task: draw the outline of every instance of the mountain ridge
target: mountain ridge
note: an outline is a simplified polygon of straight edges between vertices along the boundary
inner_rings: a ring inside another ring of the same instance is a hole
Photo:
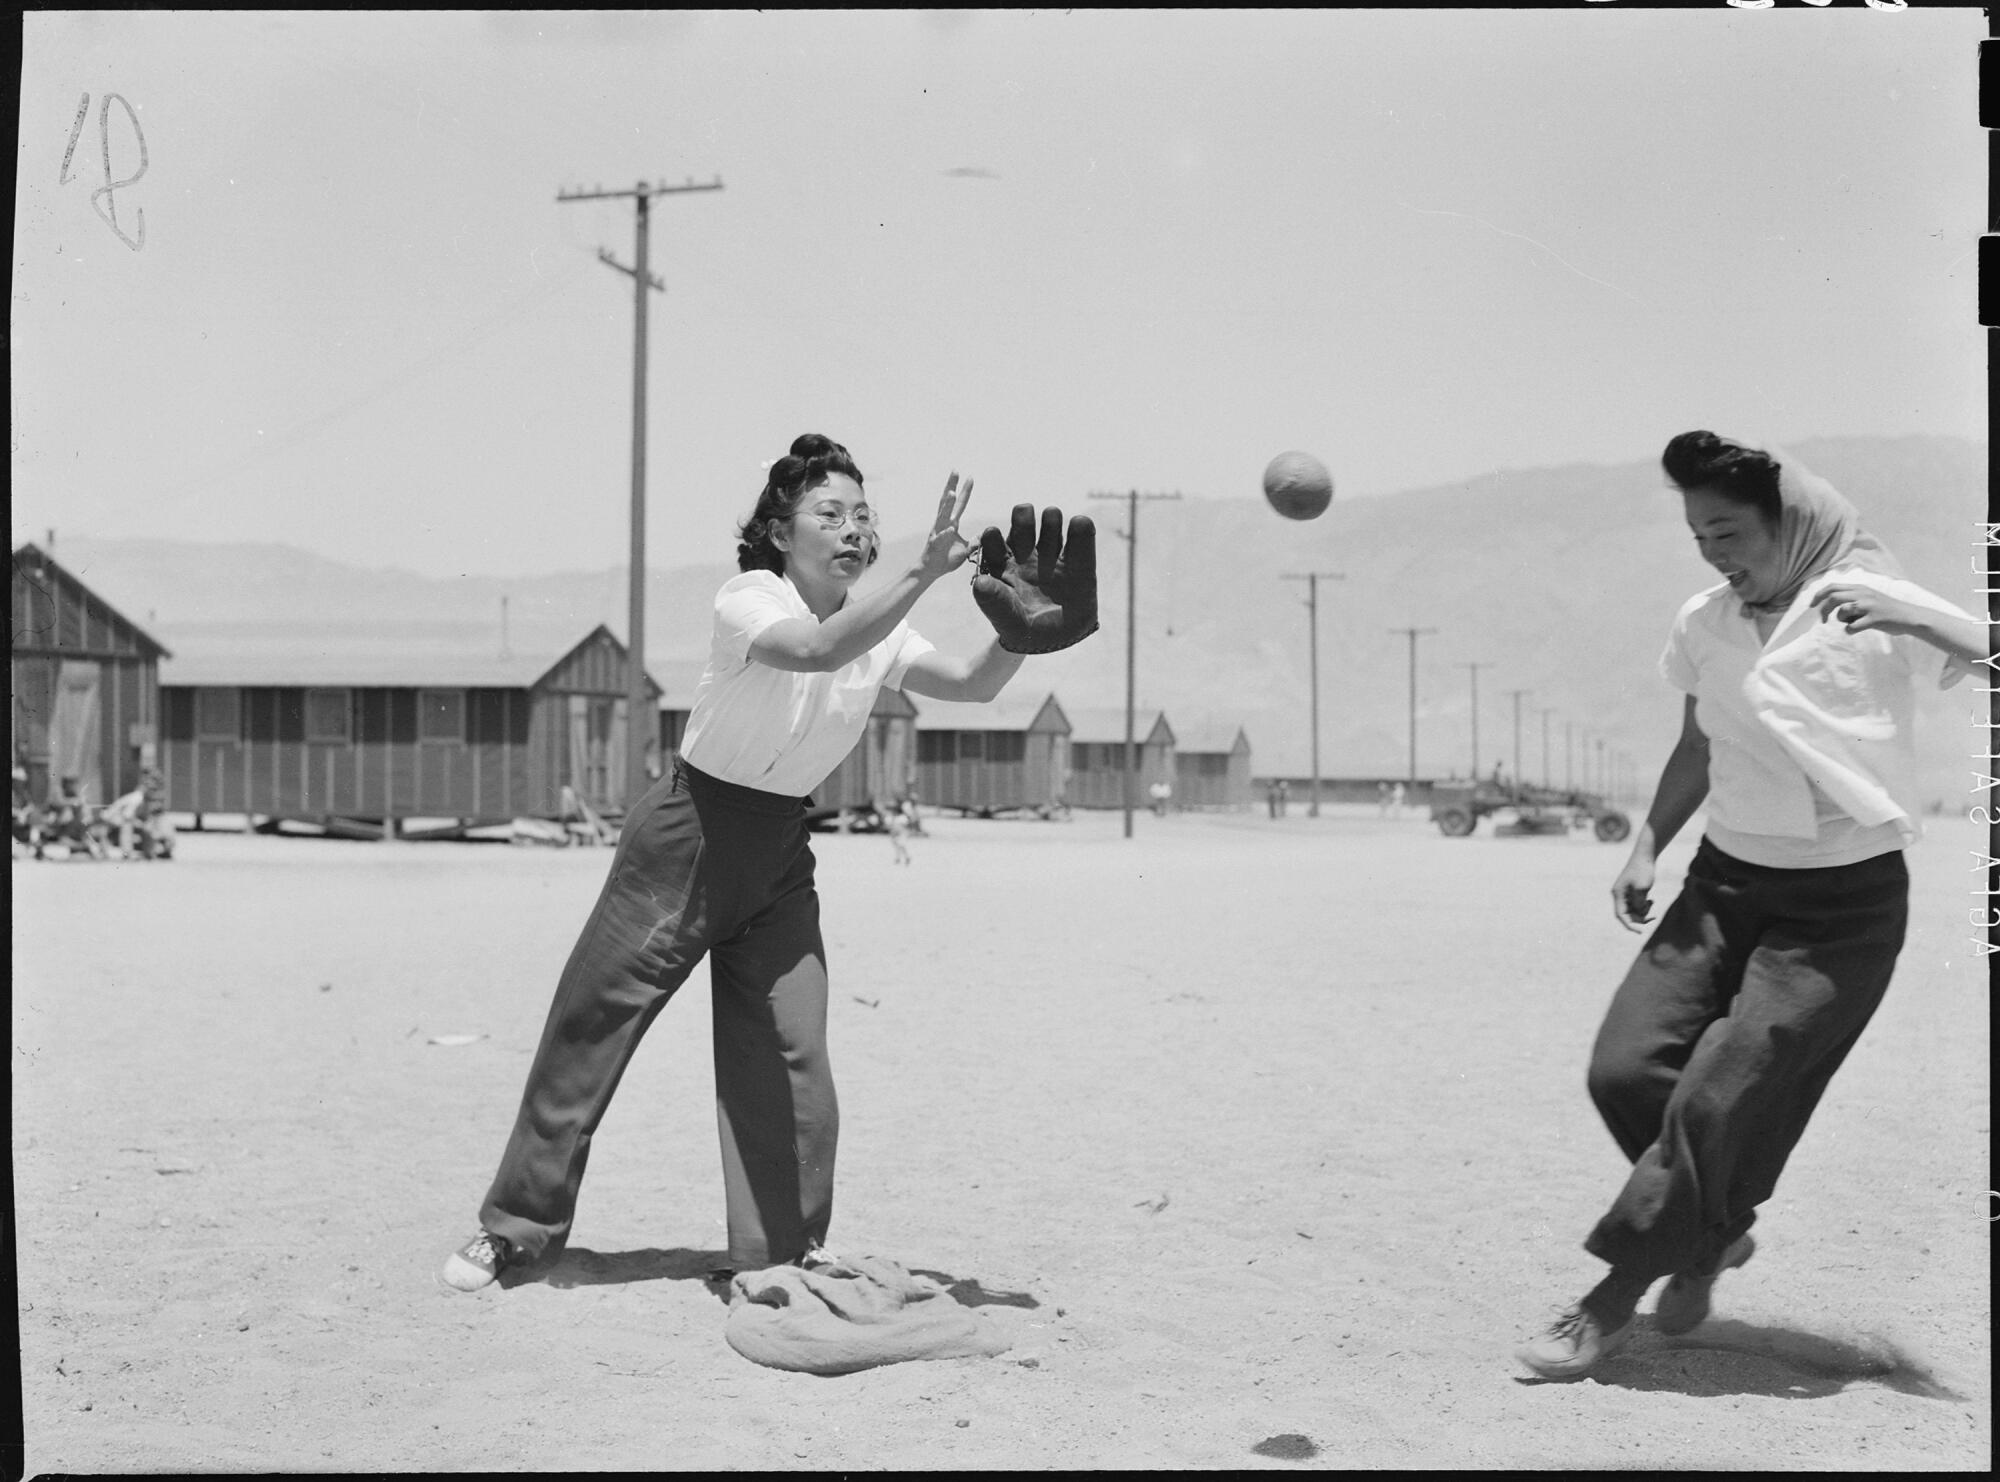
[[[1409,769],[1409,645],[1394,629],[1434,628],[1418,645],[1417,770],[1426,777],[1471,766],[1476,684],[1479,770],[1515,766],[1514,707],[1521,706],[1520,770],[1539,780],[1547,726],[1551,781],[1577,776],[1579,732],[1630,756],[1643,789],[1678,733],[1679,697],[1656,676],[1656,659],[1675,610],[1715,578],[1695,556],[1678,504],[1653,462],[1496,470],[1454,483],[1342,501],[1314,522],[1287,522],[1258,500],[1199,498],[1140,505],[1137,696],[1140,706],[1245,725],[1258,771],[1303,775],[1311,765],[1306,584],[1283,578],[1313,570],[1342,573],[1319,583],[1320,770],[1324,776],[1399,776]],[[520,577],[429,577],[391,567],[354,567],[274,542],[202,543],[64,537],[56,558],[176,652],[281,636],[413,637],[500,648],[505,597],[507,645],[516,652],[561,652],[600,621],[623,635],[627,601],[623,566]],[[1956,437],[1803,439],[1790,451],[1843,490],[1916,581],[1975,611],[1984,585],[1974,576],[1986,505],[1987,445]],[[1077,501],[1066,512],[1091,514],[1099,526],[1101,633],[1070,652],[1030,660],[1014,684],[1091,707],[1125,703],[1126,506],[1120,501]],[[736,568],[725,560],[649,566],[647,652],[655,667],[683,670],[706,654],[712,593]],[[1968,706],[1953,697],[1927,697],[1920,721],[1926,788],[1941,799],[1962,790]],[[982,644],[989,632],[955,572],[919,601],[910,622],[947,651]],[[889,542],[874,576],[910,563],[918,539]],[[999,508],[972,512],[967,531],[1005,520]]]

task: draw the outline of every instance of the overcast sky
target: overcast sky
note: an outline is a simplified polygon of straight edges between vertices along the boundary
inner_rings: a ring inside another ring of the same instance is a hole
[[[895,537],[918,531],[949,468],[976,476],[974,529],[1019,499],[1062,504],[1126,486],[1249,498],[1270,455],[1297,446],[1326,459],[1345,499],[1541,464],[1652,459],[1667,436],[1695,425],[1765,437],[1986,431],[1975,272],[1987,146],[1976,120],[1977,9],[1726,8],[1699,10],[698,14],[35,13],[26,18],[12,306],[13,534],[284,541],[344,560],[451,576],[601,567],[625,560],[631,424],[632,281],[596,260],[635,252],[631,202],[557,204],[560,189],[721,177],[724,190],[664,197],[654,208],[649,487],[651,565],[725,559],[769,461],[803,430],[823,430],[852,448]]]

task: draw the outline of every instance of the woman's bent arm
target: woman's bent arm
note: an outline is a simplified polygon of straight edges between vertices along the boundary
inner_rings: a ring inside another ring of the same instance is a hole
[[[816,623],[803,618],[788,618],[771,624],[749,645],[749,657],[772,667],[793,672],[831,672],[851,663],[889,636],[936,577],[921,568],[913,568],[864,597],[853,598],[830,618]]]
[[[1812,598],[1823,619],[1839,620],[1849,633],[1874,629],[1913,637],[1968,663],[1981,663],[2000,651],[1994,640],[2000,628],[1972,616],[1963,617],[1915,602],[1900,599],[1858,582],[1831,584]]]

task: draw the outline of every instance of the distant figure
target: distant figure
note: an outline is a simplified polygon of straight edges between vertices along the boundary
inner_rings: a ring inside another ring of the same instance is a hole
[[[118,852],[128,857],[132,851],[129,846],[144,802],[144,795],[142,789],[137,788],[116,798],[100,811],[99,820],[109,835],[117,841]]]
[[[171,859],[173,851],[174,830],[166,815],[164,780],[156,768],[148,767],[142,771],[140,787],[120,798],[103,813],[101,821],[109,829],[115,829],[119,854],[126,858]]]
[[[912,860],[905,838],[910,830],[910,819],[903,803],[899,802],[884,809],[877,809],[890,838],[894,853],[893,860],[894,864],[908,865]]]
[[[1391,800],[1392,816],[1399,819],[1404,816],[1404,812],[1406,800],[1406,789],[1404,784],[1399,781],[1392,787]]]
[[[166,810],[166,792],[163,775],[154,767],[148,766],[142,772],[141,788],[143,796],[141,823],[141,846],[148,858],[171,858],[173,852],[174,830]]]
[[[1283,817],[1288,815],[1290,792],[1288,781],[1281,779],[1277,782],[1276,799],[1278,816]]]
[[[1279,815],[1279,797],[1277,785],[1275,780],[1267,785],[1266,796],[1268,816],[1272,819],[1276,819]]]
[[[82,792],[78,777],[70,776],[61,779],[58,796],[53,802],[43,832],[44,843],[61,842],[72,852],[80,848],[95,858],[105,857],[107,851],[98,830],[93,827],[92,811]]]
[[[1150,784],[1148,791],[1152,810],[1157,817],[1165,818],[1172,795],[1172,786],[1163,779]]]
[[[1378,810],[1381,817],[1390,817],[1391,801],[1391,791],[1388,782],[1378,783]]]

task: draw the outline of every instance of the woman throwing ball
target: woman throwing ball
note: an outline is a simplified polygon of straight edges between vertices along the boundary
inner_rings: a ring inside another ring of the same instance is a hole
[[[950,476],[917,563],[863,597],[852,590],[879,553],[875,514],[848,450],[819,435],[802,436],[775,465],[740,536],[740,570],[716,595],[711,649],[676,766],[629,811],[601,895],[561,976],[501,1165],[481,1208],[479,1233],[445,1260],[439,1280],[456,1291],[480,1290],[507,1269],[552,1261],[566,1245],[592,1138],[642,1034],[705,954],[711,959],[715,1061],[730,1263],[743,1270],[803,1260],[824,1241],[831,1215],[838,1113],[826,1047],[827,979],[804,800],[855,746],[883,685],[959,702],[994,699],[1030,652],[1066,646],[1095,628],[1094,539],[1088,519],[1075,520],[1063,550],[1059,511],[1044,510],[1042,550],[1022,541],[1033,511],[1016,507],[1012,546],[988,530],[974,592],[998,630],[996,640],[971,659],[944,656],[904,621],[923,593],[972,554],[957,528],[973,486]]]
[[[1682,606],[1661,661],[1666,679],[1686,693],[1683,726],[1629,860],[1611,889],[1616,919],[1635,932],[1647,921],[1657,855],[1705,802],[1708,822],[1682,887],[1614,996],[1595,1044],[1588,1077],[1591,1096],[1633,1170],[1584,1247],[1610,1266],[1602,1280],[1516,1356],[1546,1378],[1581,1377],[1629,1337],[1638,1303],[1656,1279],[1668,1278],[1653,1317],[1658,1331],[1683,1334],[1706,1320],[1716,1277],[1752,1257],[1751,1226],[1829,1082],[1882,1000],[1905,935],[1908,883],[1902,850],[1919,837],[1912,724],[1916,683],[1953,685],[1990,652],[1988,625],[1907,580],[1830,484],[1768,453],[1697,430],[1673,438],[1662,457],[1701,554],[1725,579]]]

